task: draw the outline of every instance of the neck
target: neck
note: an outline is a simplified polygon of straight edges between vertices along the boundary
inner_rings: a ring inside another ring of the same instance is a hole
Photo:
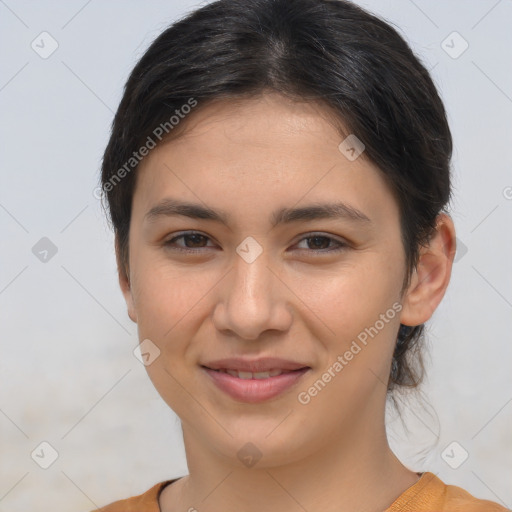
[[[205,443],[194,429],[187,425],[183,426],[185,447],[190,474],[167,488],[160,497],[162,512],[207,508],[211,512],[237,512],[241,510],[248,512],[279,512],[293,508],[310,512],[354,512],[380,512],[388,507],[409,487],[418,481],[418,475],[408,469],[398,460],[389,447],[385,431],[384,423],[366,421],[355,424],[351,435],[341,431],[331,433],[331,442],[323,443],[321,439],[311,452],[284,464],[274,463],[263,455],[262,459],[252,467],[244,467],[237,458],[233,460],[226,458]]]

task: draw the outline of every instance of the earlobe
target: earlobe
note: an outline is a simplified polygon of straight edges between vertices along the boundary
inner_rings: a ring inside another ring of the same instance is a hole
[[[456,248],[454,225],[452,219],[445,213],[438,215],[436,229],[427,246],[421,248],[418,264],[411,277],[411,281],[402,301],[403,307],[400,322],[405,325],[412,326],[420,325],[430,319],[443,297],[450,281],[452,266]]]

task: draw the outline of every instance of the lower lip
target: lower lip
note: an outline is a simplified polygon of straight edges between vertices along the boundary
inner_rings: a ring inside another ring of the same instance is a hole
[[[263,379],[241,379],[226,373],[203,367],[203,369],[211,378],[216,386],[234,399],[249,403],[260,403],[275,397],[287,390],[297,383],[301,378],[310,368],[305,368],[298,370],[289,372],[276,376]]]

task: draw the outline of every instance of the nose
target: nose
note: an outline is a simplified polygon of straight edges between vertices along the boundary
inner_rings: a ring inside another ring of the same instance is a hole
[[[251,340],[257,340],[266,330],[285,332],[290,328],[293,316],[290,300],[291,292],[284,282],[286,281],[279,270],[271,268],[270,263],[264,251],[256,260],[250,263],[238,256],[234,259],[233,268],[222,281],[222,285],[219,290],[218,301],[214,309],[213,322],[216,328],[225,334],[230,333],[236,337]]]

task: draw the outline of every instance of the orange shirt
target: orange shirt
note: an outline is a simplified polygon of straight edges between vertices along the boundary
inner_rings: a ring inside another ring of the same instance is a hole
[[[461,488],[453,485],[446,485],[433,473],[425,472],[415,484],[410,487],[395,500],[384,512],[508,512],[506,508],[492,501],[477,499]],[[161,512],[158,502],[159,495],[165,486],[178,480],[174,479],[157,484],[141,495],[112,503],[96,512]]]

